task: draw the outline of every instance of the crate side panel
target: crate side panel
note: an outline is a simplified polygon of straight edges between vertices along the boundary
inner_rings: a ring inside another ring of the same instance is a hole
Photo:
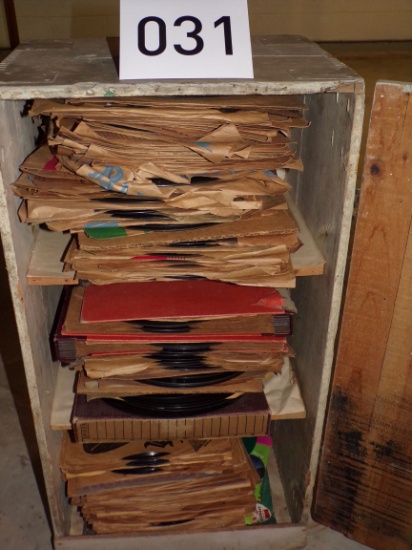
[[[52,519],[57,532],[62,531],[63,511],[66,505],[59,476],[57,461],[59,450],[60,434],[49,430],[50,415],[57,371],[57,365],[53,364],[50,353],[49,337],[60,293],[60,288],[42,287],[30,287],[27,283],[26,276],[35,236],[30,227],[20,223],[17,214],[18,202],[12,193],[10,185],[19,176],[18,167],[27,155],[33,150],[38,132],[36,125],[30,118],[23,116],[23,102],[7,101],[0,101],[0,150],[1,160],[0,183],[0,225],[2,240],[9,277],[9,282],[18,331],[39,448]]]
[[[301,386],[307,414],[306,419],[301,421],[279,422],[274,425],[274,442],[280,442],[277,453],[281,475],[293,521],[299,521],[304,510],[306,516],[310,504],[327,400],[338,322],[354,198],[356,170],[359,153],[361,126],[363,115],[363,90],[359,89],[359,94],[318,94],[308,96],[310,127],[302,133],[301,153],[305,169],[297,178],[295,194],[297,204],[326,260],[325,273],[321,276],[301,278],[292,294],[298,309],[292,345],[296,352],[296,374]]]

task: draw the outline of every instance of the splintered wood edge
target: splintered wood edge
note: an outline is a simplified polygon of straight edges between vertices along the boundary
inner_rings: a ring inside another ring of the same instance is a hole
[[[27,276],[28,283],[35,286],[50,285],[73,285],[78,284],[78,280],[74,271],[63,272],[64,265],[62,259],[64,252],[70,241],[71,235],[59,232],[39,230],[35,241]]]
[[[299,210],[291,198],[288,193],[285,196],[291,213],[295,219],[299,227],[299,238],[303,245],[295,252],[291,254],[291,259],[295,276],[301,276],[322,275],[324,270],[325,259],[318,247]]]
[[[35,286],[50,285],[75,285],[79,282],[74,271],[64,272],[62,259],[64,252],[70,241],[71,235],[58,232],[39,230],[36,239],[27,275],[28,283]],[[286,195],[289,208],[299,227],[299,235],[302,245],[299,250],[291,254],[292,265],[296,276],[323,275],[325,260],[306,225],[302,216],[290,197]],[[287,287],[295,284],[280,284],[279,286]]]

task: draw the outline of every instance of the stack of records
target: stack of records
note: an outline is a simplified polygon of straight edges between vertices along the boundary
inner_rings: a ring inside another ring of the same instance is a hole
[[[55,232],[68,230],[74,234],[72,245],[65,256],[66,268],[77,272],[77,277],[99,284],[127,281],[171,280],[189,276],[246,285],[275,286],[292,286],[294,276],[289,254],[299,248],[298,229],[283,195],[291,186],[276,174],[279,169],[301,169],[301,162],[296,157],[291,144],[291,129],[308,126],[302,115],[305,106],[296,98],[255,97],[191,99],[147,98],[56,102],[36,99],[30,114],[45,116],[49,141],[22,164],[23,173],[13,188],[23,200],[19,213],[21,220],[33,224],[44,224]]]
[[[83,422],[83,436],[87,417],[102,420],[102,413],[110,414],[110,407],[143,418],[186,418],[213,412],[217,416],[223,408],[238,406],[244,414],[262,417],[261,421],[235,435],[256,435],[268,432],[270,413],[263,391],[265,383],[281,371],[285,357],[289,352],[286,340],[292,329],[292,314],[284,310],[284,300],[278,291],[268,288],[240,286],[202,280],[172,282],[132,283],[72,288],[55,335],[56,352],[59,359],[78,370],[74,424]]]
[[[70,435],[64,434],[60,465],[71,504],[79,508],[89,534],[150,533],[220,529],[273,521],[267,471],[271,411],[263,388],[271,386],[292,353],[285,339],[292,333],[292,306],[276,288],[294,287],[296,275],[290,256],[300,248],[297,223],[288,208],[285,194],[292,187],[284,180],[286,170],[302,170],[291,131],[308,126],[303,114],[306,108],[299,98],[288,96],[218,97],[34,100],[29,110],[32,116],[40,117],[44,135],[43,144],[25,160],[13,191],[22,199],[18,214],[23,222],[44,227],[48,231],[70,231],[70,242],[62,259],[65,271],[74,271],[82,284],[65,293],[53,338],[56,358],[76,374]],[[240,438],[255,436],[246,443],[250,456]]]
[[[261,480],[249,457],[241,439],[138,441],[121,444],[96,444],[82,445],[70,442],[67,436],[63,440],[60,462],[63,477],[67,482],[67,493],[72,505],[78,507],[90,532],[99,534],[139,532],[144,533],[156,533],[185,530],[185,532],[245,526],[245,521],[255,514],[256,504],[255,489]]]
[[[177,230],[169,225],[147,233],[126,229],[123,236],[118,237],[117,229],[108,239],[103,231],[78,233],[64,257],[67,269],[75,271],[79,279],[86,279],[96,284],[107,284],[126,281],[167,281],[189,278],[202,278],[246,285],[273,287],[289,287],[295,285],[295,277],[290,255],[299,248],[298,227],[288,210],[260,210],[236,221],[207,225],[187,225]]]

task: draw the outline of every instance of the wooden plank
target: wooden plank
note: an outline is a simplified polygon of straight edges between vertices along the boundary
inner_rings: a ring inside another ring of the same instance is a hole
[[[118,547],[124,550],[134,550],[139,547],[148,550],[191,550],[196,547],[205,550],[249,550],[256,547],[256,540],[262,549],[295,550],[306,547],[306,527],[302,525],[276,525],[278,526],[250,527],[234,530],[210,531],[199,533],[176,533],[149,535],[103,535],[81,536],[58,537],[54,539],[54,549],[59,550],[71,550],[75,548],[79,550],[111,550]]]
[[[50,426],[52,430],[71,430],[72,427],[71,422],[72,409],[73,409],[75,379],[76,374],[75,370],[65,367],[58,367],[58,371],[50,420]]]
[[[393,83],[379,83],[376,88],[363,175],[364,179],[342,326],[323,450],[319,469],[318,486],[313,512],[316,520],[378,550],[411,550],[412,498],[412,362],[412,238],[411,231],[412,209],[412,115],[411,86]]]
[[[79,284],[74,271],[63,272],[64,263],[61,260],[62,256],[70,241],[72,235],[64,233],[48,231],[40,229],[37,235],[27,275],[29,285],[70,285]]]
[[[116,66],[107,40],[103,38],[88,39],[32,41],[18,47],[0,66],[0,99],[29,99],[37,97],[49,98],[178,95],[188,95],[298,94],[336,91],[343,85],[351,85],[353,93],[355,84],[361,80],[356,73],[329,55],[317,45],[302,37],[278,36],[263,36],[252,39],[255,79],[173,80],[164,80],[160,83],[152,80],[128,81],[119,81]]]

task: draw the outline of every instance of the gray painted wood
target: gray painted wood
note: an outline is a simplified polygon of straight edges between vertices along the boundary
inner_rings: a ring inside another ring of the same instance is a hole
[[[253,51],[255,78],[251,80],[240,79],[230,80],[205,80],[119,81],[115,63],[107,41],[103,38],[95,39],[34,41],[23,44],[0,64],[0,97],[10,99],[73,97],[99,97],[147,95],[274,94],[313,93],[321,91],[332,91],[343,86],[353,86],[359,78],[353,71],[332,57],[318,46],[301,37],[280,36],[276,37],[258,37],[253,40]]]
[[[300,520],[303,511],[306,520],[310,509],[321,440],[339,317],[340,305],[354,198],[354,180],[356,173],[363,112],[363,87],[357,95],[339,94],[316,94],[305,97],[309,107],[310,126],[302,136],[301,155],[304,165],[304,171],[298,175],[295,191],[295,201],[326,260],[324,276],[300,278],[299,283],[291,293],[298,310],[296,318],[292,345],[296,352],[296,374],[300,384],[307,413],[306,419],[301,422],[279,422],[274,425],[274,439],[283,442],[276,450],[282,477],[289,488],[286,494],[291,513],[295,521]]]
[[[74,547],[79,550],[112,550],[119,547],[123,550],[136,550],[136,548],[148,550],[158,550],[162,548],[169,550],[192,550],[197,547],[202,550],[249,550],[256,548],[283,550],[296,550],[305,546],[306,542],[306,531],[304,526],[290,526],[280,525],[275,528],[263,527],[258,530],[249,527],[244,529],[215,532],[196,533],[143,536],[120,536],[112,535],[108,536],[76,537],[55,540],[55,548],[61,550],[72,550]]]
[[[57,462],[60,434],[49,431],[49,420],[58,365],[52,363],[48,337],[50,333],[61,289],[57,287],[29,287],[26,277],[35,235],[31,228],[20,223],[17,216],[17,201],[10,188],[10,184],[17,178],[19,165],[34,148],[38,129],[30,118],[22,116],[23,106],[22,102],[0,101],[0,152],[1,158],[0,181],[0,227],[11,292],[21,346],[32,409],[52,518],[56,531],[60,532],[67,505],[60,479]]]

